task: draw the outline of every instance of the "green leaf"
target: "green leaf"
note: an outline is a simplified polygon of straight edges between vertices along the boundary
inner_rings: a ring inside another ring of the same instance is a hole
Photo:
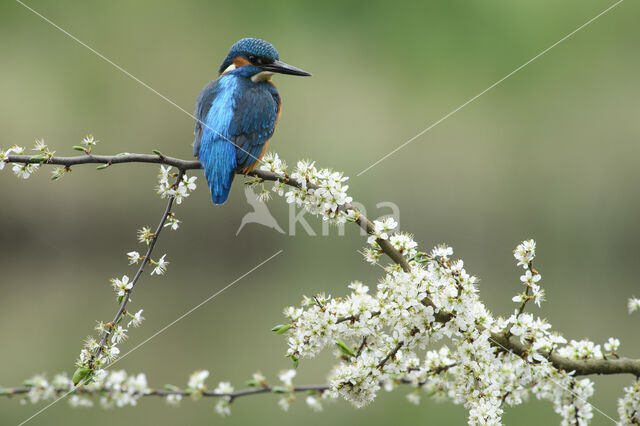
[[[343,353],[349,356],[355,356],[355,354],[345,343],[338,339],[336,339],[336,344],[340,349]]]
[[[27,387],[31,387],[35,386],[35,383],[31,380],[25,380],[23,383],[23,385]]]
[[[284,333],[291,328],[292,324],[279,324],[281,325],[277,325],[272,328],[271,331],[275,331],[278,335],[280,335]]]
[[[124,296],[118,296],[117,300],[119,304],[121,304],[124,298]]]
[[[160,157],[164,158],[164,155],[158,150],[154,150],[156,149],[152,150],[153,153]]]
[[[30,157],[29,161],[44,161],[44,155],[40,154],[41,155],[37,155]]]
[[[165,390],[172,391],[178,391],[179,389],[179,388],[173,385],[169,384],[165,384],[164,387]]]
[[[73,149],[79,151],[85,152],[86,154],[87,150],[85,147],[81,146],[73,146]]]
[[[86,379],[90,378],[93,372],[93,370],[88,368],[82,368],[82,367],[77,369],[74,373],[72,377],[72,379],[74,386],[77,386],[78,384]]]
[[[287,357],[291,358],[293,363],[294,369],[297,369],[299,364],[299,359],[296,355],[292,354],[286,354],[285,357]]]
[[[274,393],[287,393],[289,392],[286,388],[278,386],[274,387],[272,389],[273,394]]]
[[[110,166],[110,164],[103,164],[96,167],[97,170],[102,170]]]

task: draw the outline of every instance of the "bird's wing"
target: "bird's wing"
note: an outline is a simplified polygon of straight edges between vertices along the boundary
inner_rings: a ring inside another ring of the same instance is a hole
[[[272,94],[270,89],[262,85],[250,87],[246,90],[242,91],[236,102],[234,115],[230,125],[230,133],[233,137],[237,146],[236,157],[238,169],[250,168],[257,162],[263,153],[264,146],[273,135],[280,106],[278,99]]]
[[[194,156],[198,157],[203,131],[203,127],[206,126],[206,118],[214,99],[220,91],[220,88],[218,84],[218,80],[214,80],[207,84],[198,96],[194,113],[196,120],[194,132],[195,136],[194,147]]]

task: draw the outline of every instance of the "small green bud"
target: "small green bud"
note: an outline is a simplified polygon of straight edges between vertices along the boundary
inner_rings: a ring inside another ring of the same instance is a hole
[[[355,356],[355,354],[345,343],[338,339],[336,339],[336,344],[340,349],[343,353],[349,356]]]
[[[110,164],[103,164],[96,167],[97,170],[102,170],[110,166]]]
[[[85,152],[86,154],[87,150],[85,147],[81,146],[73,146],[73,149],[79,151]]]
[[[280,335],[284,333],[289,329],[290,329],[292,325],[290,324],[279,324],[281,325],[277,325],[272,328],[271,331],[275,331],[278,335]]]
[[[164,158],[164,155],[158,150],[154,150],[156,149],[152,150],[153,153],[162,158]]]

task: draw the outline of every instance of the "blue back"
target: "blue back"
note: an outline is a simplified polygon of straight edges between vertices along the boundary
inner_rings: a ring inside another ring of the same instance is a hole
[[[201,160],[214,204],[223,204],[227,199],[235,173],[244,169],[252,167],[260,158],[264,147],[273,134],[280,106],[280,98],[274,86],[267,82],[252,82],[249,77],[257,72],[253,66],[247,65],[224,74],[207,85],[199,95],[195,112],[197,120],[195,131],[194,155]]]

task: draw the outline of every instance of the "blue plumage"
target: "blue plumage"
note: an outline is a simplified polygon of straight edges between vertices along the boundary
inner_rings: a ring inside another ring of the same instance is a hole
[[[274,131],[281,106],[280,96],[270,79],[273,73],[284,73],[298,75],[309,75],[308,73],[280,62],[277,51],[269,43],[256,39],[243,39],[232,47],[221,67],[221,76],[216,80],[209,83],[201,92],[196,104],[195,114],[197,118],[195,130],[194,155],[199,158],[203,166],[214,204],[223,204],[228,197],[234,175],[238,172],[248,172],[258,164]]]

